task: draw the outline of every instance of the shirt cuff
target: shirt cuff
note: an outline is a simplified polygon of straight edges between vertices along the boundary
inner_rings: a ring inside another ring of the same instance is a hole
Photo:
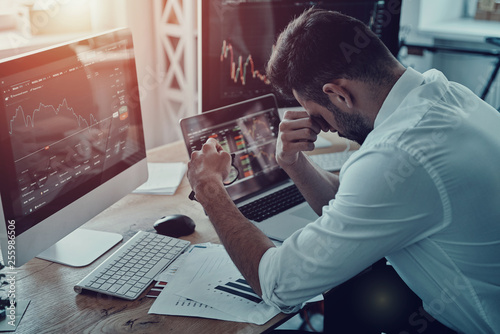
[[[275,293],[275,288],[277,285],[277,281],[279,277],[279,269],[272,265],[272,261],[275,256],[277,256],[278,248],[276,247],[271,247],[265,252],[260,261],[259,266],[259,277],[262,294],[262,298],[265,303],[279,309],[284,313],[291,313],[296,312],[300,309],[302,305],[293,305],[295,306],[286,305]]]

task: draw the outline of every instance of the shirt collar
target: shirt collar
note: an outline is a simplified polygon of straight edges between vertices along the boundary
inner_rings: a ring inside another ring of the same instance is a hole
[[[377,116],[374,123],[374,128],[375,128],[382,123],[394,112],[404,99],[412,90],[421,85],[424,80],[424,76],[420,73],[409,67],[408,67],[401,77],[400,77],[387,96],[381,107]]]

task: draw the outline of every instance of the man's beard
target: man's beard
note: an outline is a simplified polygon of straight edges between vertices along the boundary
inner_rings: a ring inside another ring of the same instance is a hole
[[[338,108],[330,101],[327,108],[334,116],[338,126],[341,129],[337,129],[339,136],[352,140],[362,145],[368,135],[373,129],[373,125],[370,124],[370,121],[358,113],[353,114],[349,114],[342,111]]]

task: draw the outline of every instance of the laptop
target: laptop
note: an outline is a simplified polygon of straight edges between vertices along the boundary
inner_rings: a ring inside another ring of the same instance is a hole
[[[280,120],[276,99],[273,93],[227,106],[181,119],[180,124],[185,144],[189,154],[200,149],[209,137],[215,138],[226,151],[234,155],[233,164],[238,170],[239,174],[237,180],[226,187],[230,196],[242,213],[270,238],[282,241],[298,230],[318,218],[317,214],[312,210],[288,176],[277,163],[275,157],[277,138]],[[265,202],[270,198],[277,198],[277,202],[266,208]]]

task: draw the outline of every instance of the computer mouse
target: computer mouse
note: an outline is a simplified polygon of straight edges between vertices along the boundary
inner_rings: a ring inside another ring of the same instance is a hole
[[[188,235],[194,232],[195,228],[195,224],[193,220],[189,217],[184,215],[178,214],[173,214],[175,215],[164,216],[157,220],[153,225],[158,234],[165,235],[173,237],[179,237]]]

